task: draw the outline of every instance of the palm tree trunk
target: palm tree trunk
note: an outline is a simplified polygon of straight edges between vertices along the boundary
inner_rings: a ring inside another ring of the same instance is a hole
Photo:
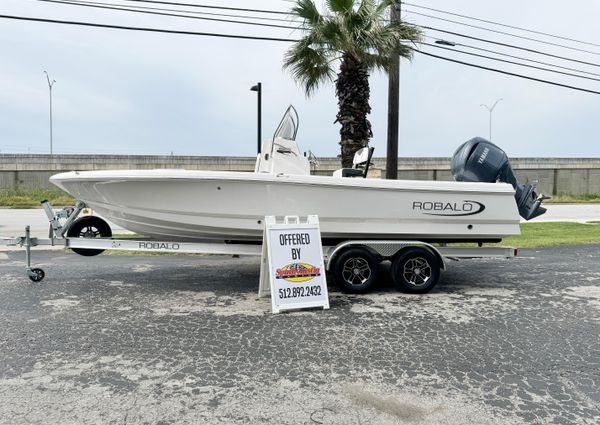
[[[339,110],[336,121],[341,124],[340,135],[341,155],[342,167],[351,167],[355,152],[361,148],[367,146],[372,135],[371,124],[367,117],[371,110],[369,103],[370,92],[367,67],[360,63],[350,53],[345,53],[342,58],[340,69],[336,83],[336,94],[338,98]]]

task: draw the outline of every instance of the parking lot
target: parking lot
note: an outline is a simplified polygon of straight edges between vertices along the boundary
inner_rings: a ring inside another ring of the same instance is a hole
[[[368,295],[346,295],[330,287],[331,309],[271,315],[269,299],[257,299],[259,259],[213,256],[102,255],[92,259],[60,251],[34,252],[34,262],[46,270],[44,283],[33,284],[24,276],[23,252],[0,252],[0,424],[162,423],[377,424],[411,423],[442,424],[598,424],[600,408],[600,245],[523,250],[517,259],[450,262],[440,284],[428,295],[407,295],[395,291],[389,278]]]

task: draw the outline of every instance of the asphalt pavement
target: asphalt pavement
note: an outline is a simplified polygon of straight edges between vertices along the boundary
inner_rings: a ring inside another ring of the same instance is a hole
[[[509,260],[476,260],[452,262],[432,294],[409,295],[396,292],[387,277],[370,295],[346,295],[330,287],[331,309],[271,315],[269,299],[257,299],[259,259],[212,256],[156,256],[104,255],[87,259],[72,253],[49,251],[35,253],[34,261],[48,273],[43,283],[33,284],[25,277],[21,252],[0,253],[0,424],[406,424],[599,424],[600,408],[600,245],[522,250],[520,258]]]

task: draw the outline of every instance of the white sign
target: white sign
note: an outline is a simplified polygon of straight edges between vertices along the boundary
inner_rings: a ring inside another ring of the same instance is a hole
[[[259,292],[259,297],[267,295],[270,289],[273,313],[278,313],[283,310],[321,307],[325,309],[329,309],[329,303],[319,225],[317,216],[308,216],[306,222],[301,222],[299,217],[286,216],[283,223],[277,223],[275,217],[268,215],[265,219],[265,233],[263,239],[263,251]]]

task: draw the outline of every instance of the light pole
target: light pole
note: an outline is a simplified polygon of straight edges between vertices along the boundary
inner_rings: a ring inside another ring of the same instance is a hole
[[[262,110],[262,83],[258,82],[256,85],[252,86],[250,90],[257,92],[257,153],[260,154],[261,152],[261,126],[262,118],[261,120]]]
[[[50,153],[52,156],[53,152],[53,134],[52,103],[52,90],[53,86],[56,81],[54,80],[50,81],[50,78],[47,72],[48,71],[43,71],[46,75],[48,83],[49,91],[50,106],[49,110],[50,116],[49,114],[50,120]]]
[[[492,114],[494,109],[497,105],[497,104],[504,99],[500,98],[495,101],[495,102],[492,107],[488,107],[487,105],[483,104],[479,105],[487,109],[489,113],[489,141],[492,141]]]
[[[492,141],[492,114],[494,109],[499,102],[504,99],[500,98],[495,101],[491,108],[484,104],[479,105],[484,107],[488,110],[489,114],[489,141]],[[435,40],[435,44],[450,47],[461,46],[466,47],[470,47],[455,42],[442,39]]]

